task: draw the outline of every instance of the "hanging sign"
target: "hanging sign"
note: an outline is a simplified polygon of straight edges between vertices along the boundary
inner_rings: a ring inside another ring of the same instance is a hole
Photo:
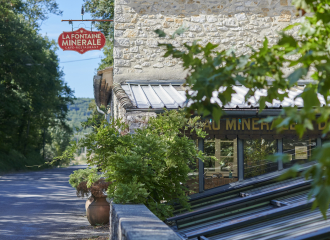
[[[104,46],[106,42],[106,38],[105,38],[104,34],[99,31],[89,31],[83,28],[78,29],[78,30],[70,32],[64,32],[60,35],[58,39],[58,43],[61,49],[65,51],[69,50],[70,51],[74,51],[78,52],[82,54],[88,51],[95,50],[101,50]]]

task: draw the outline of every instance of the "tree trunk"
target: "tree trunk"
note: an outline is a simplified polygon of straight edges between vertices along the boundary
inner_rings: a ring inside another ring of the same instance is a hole
[[[45,161],[45,129],[44,127],[43,140],[43,158]]]
[[[27,145],[28,145],[28,138],[29,134],[30,122],[30,113],[29,111],[28,117],[28,121],[26,133],[26,139],[24,145],[23,152],[25,153]]]

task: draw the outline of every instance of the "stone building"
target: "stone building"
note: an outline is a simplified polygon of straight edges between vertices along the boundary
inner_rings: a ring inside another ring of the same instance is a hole
[[[151,82],[156,84],[161,83],[182,83],[188,73],[182,69],[181,62],[171,57],[164,58],[165,49],[158,46],[158,43],[171,43],[180,49],[183,43],[188,43],[198,39],[202,45],[208,43],[219,44],[218,50],[233,48],[237,54],[247,54],[250,50],[246,45],[259,48],[266,36],[270,43],[275,43],[278,37],[277,31],[298,20],[295,7],[291,5],[291,0],[202,0],[198,1],[192,0],[169,0],[165,1],[145,0],[115,0],[114,33],[114,53],[113,79],[109,80],[108,86],[114,94],[111,95],[112,116],[126,118],[128,105],[122,107],[113,90],[116,84]],[[160,38],[153,32],[157,29],[161,29],[170,35],[181,26],[185,27],[186,31],[175,39],[165,38]],[[104,73],[98,72],[97,80],[102,76],[103,81],[111,76],[104,77]],[[96,86],[100,86],[100,79]],[[290,30],[293,35],[294,30]]]
[[[291,0],[198,0],[174,0],[160,1],[148,0],[144,1],[138,0],[115,0],[115,15],[114,82],[121,82],[129,80],[176,80],[185,78],[186,72],[182,71],[181,64],[175,59],[163,57],[164,49],[158,46],[158,43],[170,43],[179,48],[184,44],[199,39],[202,45],[210,42],[214,44],[219,44],[219,50],[231,48],[235,49],[237,54],[248,54],[249,48],[245,45],[250,45],[254,47],[260,47],[265,37],[269,38],[270,43],[275,43],[277,39],[277,31],[297,20],[295,7],[291,5]],[[180,36],[173,40],[157,38],[154,30],[161,29],[170,35],[182,25],[188,29]]]
[[[98,73],[94,78],[94,86],[96,102],[110,105],[111,116],[115,118],[121,118],[129,123],[131,133],[142,124],[145,118],[155,116],[165,108],[170,109],[176,109],[185,106],[185,89],[182,85],[187,74],[183,69],[180,61],[171,57],[163,57],[165,50],[157,43],[170,43],[182,50],[182,43],[190,43],[195,40],[200,40],[201,44],[213,43],[219,45],[218,50],[233,48],[237,54],[248,54],[250,50],[246,44],[256,48],[261,46],[266,36],[270,43],[276,43],[278,37],[277,32],[289,24],[300,21],[295,8],[291,4],[291,0],[170,0],[163,1],[148,0],[115,0],[114,33],[114,66]],[[219,162],[196,162],[199,172],[192,174],[198,178],[198,183],[193,179],[189,185],[196,193],[222,186],[256,176],[280,170],[291,166],[295,163],[309,163],[311,149],[320,144],[320,127],[315,131],[308,133],[303,140],[299,140],[291,129],[281,135],[276,134],[269,126],[259,124],[257,120],[268,115],[277,115],[281,106],[293,106],[298,104],[292,98],[302,91],[305,83],[300,81],[300,86],[289,91],[291,98],[281,102],[271,104],[268,110],[261,115],[258,111],[258,106],[252,102],[252,107],[243,101],[247,90],[241,86],[235,86],[237,92],[231,104],[224,106],[228,115],[217,124],[209,120],[205,129],[209,134],[206,141],[198,141],[199,147],[210,155],[216,156]],[[271,163],[263,159],[264,155],[285,151],[289,152],[293,157],[290,163]],[[182,26],[186,28],[185,32],[173,39],[168,37],[160,38],[153,32],[157,29],[162,29],[169,35]],[[288,32],[296,35],[296,28]],[[106,93],[102,93],[101,89],[105,89]],[[261,155],[255,159],[256,154]]]

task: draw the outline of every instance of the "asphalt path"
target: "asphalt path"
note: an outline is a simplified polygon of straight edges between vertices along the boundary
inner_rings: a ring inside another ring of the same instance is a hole
[[[90,226],[86,217],[85,206],[86,199],[78,198],[74,189],[68,183],[69,176],[73,171],[87,166],[73,166],[66,168],[58,168],[32,172],[8,174],[0,176],[0,240],[47,239],[85,239],[108,235],[107,229],[96,229]]]

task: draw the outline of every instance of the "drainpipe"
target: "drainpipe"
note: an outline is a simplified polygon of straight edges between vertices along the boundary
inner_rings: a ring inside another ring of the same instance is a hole
[[[105,115],[105,119],[106,119],[106,115],[97,105],[97,111],[102,114]]]
[[[107,114],[103,111],[97,106],[97,110],[99,113],[104,115],[105,116],[105,120],[110,124],[110,114]]]

